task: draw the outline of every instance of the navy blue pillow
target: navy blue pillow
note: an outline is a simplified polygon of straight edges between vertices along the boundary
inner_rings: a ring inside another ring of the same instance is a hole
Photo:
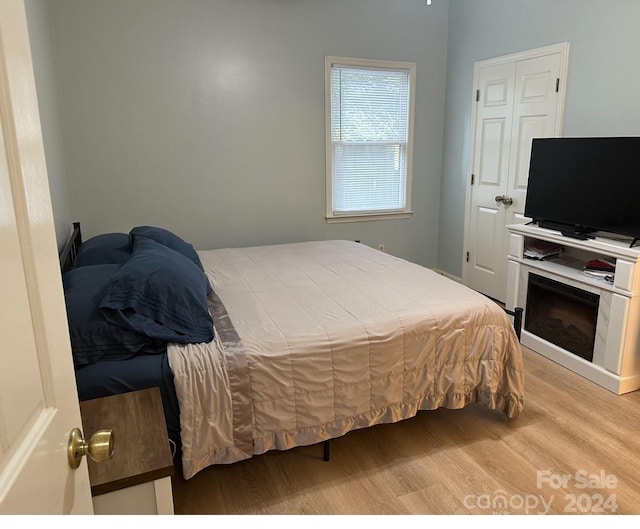
[[[203,272],[190,260],[181,254],[146,237],[139,236],[134,239],[132,255],[128,262],[121,267],[111,280],[99,305],[102,313],[108,321],[153,338],[180,343],[191,343],[210,342],[213,337],[213,321],[207,306],[208,282]]]
[[[113,264],[85,266],[68,270],[63,276],[63,283],[73,360],[76,368],[92,364],[101,360],[120,360],[127,359],[139,354],[154,354],[166,351],[166,343],[145,336],[128,329],[117,326],[105,319],[98,306],[106,291],[107,285],[119,270],[121,265]]]
[[[139,226],[133,228],[129,233],[133,241],[140,236],[148,238],[173,250],[183,255],[192,261],[203,271],[203,267],[201,261],[195,249],[192,245],[170,231],[163,228],[151,226]],[[209,294],[212,290],[207,278],[208,292]]]
[[[77,267],[93,265],[112,264],[123,264],[130,258],[132,249],[130,234],[122,233],[107,233],[95,236],[82,243],[79,248],[73,266]]]
[[[203,268],[198,255],[194,247],[175,234],[163,228],[148,226],[140,226],[133,228],[130,232],[133,242],[139,236],[145,237],[153,240],[158,243],[163,245],[183,255],[191,260],[201,269]]]

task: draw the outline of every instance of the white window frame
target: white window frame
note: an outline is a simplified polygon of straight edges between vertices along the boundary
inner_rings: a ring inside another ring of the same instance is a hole
[[[380,220],[394,218],[407,218],[411,216],[411,197],[413,165],[413,146],[415,103],[416,62],[365,59],[331,56],[326,56],[325,61],[325,127],[326,149],[326,219],[327,223]],[[333,208],[333,146],[331,134],[332,130],[331,93],[331,70],[334,65],[341,66],[398,71],[407,71],[409,75],[409,99],[407,141],[406,152],[405,204],[403,209],[397,210],[351,213],[334,213]]]

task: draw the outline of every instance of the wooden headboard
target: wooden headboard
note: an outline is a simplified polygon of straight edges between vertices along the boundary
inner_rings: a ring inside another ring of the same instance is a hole
[[[59,254],[61,272],[63,273],[71,267],[76,256],[78,248],[82,244],[82,240],[80,224],[79,222],[74,222],[72,232]]]

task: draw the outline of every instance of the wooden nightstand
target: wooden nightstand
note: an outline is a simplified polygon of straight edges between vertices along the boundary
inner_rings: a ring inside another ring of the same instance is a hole
[[[152,388],[81,402],[80,406],[84,431],[87,438],[100,429],[112,429],[114,434],[114,454],[111,460],[99,463],[87,458],[95,514],[174,514],[171,480],[174,470],[159,388]]]

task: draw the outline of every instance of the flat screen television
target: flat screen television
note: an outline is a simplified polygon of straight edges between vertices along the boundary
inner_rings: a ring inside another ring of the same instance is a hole
[[[633,238],[632,245],[640,238],[640,137],[559,137],[559,138],[533,138],[524,215],[542,227],[560,231],[565,235],[583,239],[593,237],[593,233],[598,231],[621,235]]]

